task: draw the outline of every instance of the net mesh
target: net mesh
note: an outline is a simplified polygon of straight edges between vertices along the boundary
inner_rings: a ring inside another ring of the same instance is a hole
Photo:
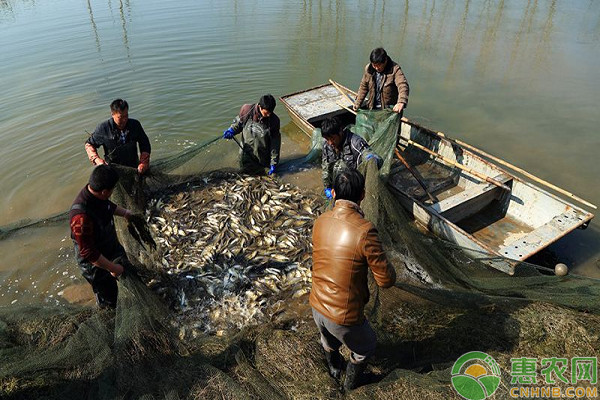
[[[600,346],[599,281],[571,274],[559,278],[536,266],[522,262],[514,276],[503,275],[452,244],[428,235],[414,225],[386,184],[400,121],[396,114],[360,112],[353,130],[366,137],[385,162],[380,172],[374,163],[362,164],[368,188],[362,206],[367,218],[375,224],[399,279],[394,287],[380,291],[371,280],[372,297],[365,311],[378,337],[378,350],[369,363],[364,386],[345,394],[339,383],[329,376],[306,294],[310,285],[310,234],[313,219],[328,206],[321,198],[272,178],[242,176],[233,171],[211,171],[203,168],[184,174],[173,173],[200,157],[206,157],[215,139],[153,164],[152,173],[141,181],[133,169],[119,168],[121,179],[112,201],[145,215],[157,244],[156,248],[135,240],[117,218],[118,233],[133,265],[119,281],[119,301],[115,311],[72,305],[13,305],[0,308],[0,398],[180,399],[387,398],[420,399],[461,398],[450,384],[450,367],[461,354],[475,349],[492,355],[502,368],[502,381],[496,398],[508,398],[511,384],[507,369],[513,357],[568,357],[596,354]],[[65,212],[39,221],[25,221],[1,228],[1,241],[18,231],[38,229],[49,224],[67,224]],[[316,131],[308,156],[282,164],[282,171],[292,171],[318,161],[320,139]]]

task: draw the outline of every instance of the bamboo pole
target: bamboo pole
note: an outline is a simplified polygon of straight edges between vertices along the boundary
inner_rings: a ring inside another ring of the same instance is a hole
[[[413,169],[411,165],[404,159],[396,147],[395,152],[397,157],[414,177],[425,192],[429,198],[433,203],[437,203],[439,201],[433,194],[429,192],[426,186],[417,170]]]
[[[357,115],[356,111],[355,111],[344,105],[339,102],[336,102],[336,104],[355,115]]]
[[[494,179],[487,176],[472,169],[456,162],[448,158],[425,147],[420,144],[408,139],[408,143],[433,156],[440,159],[446,163],[456,167],[480,179],[493,184],[501,188],[510,192],[511,190],[508,186],[499,182]]]
[[[354,105],[354,101],[349,94],[342,89],[336,82],[331,79],[329,79],[329,82],[343,95],[347,96],[347,97],[351,103],[352,107]]]
[[[546,186],[575,200],[592,208],[597,209],[597,206],[577,196],[538,177],[518,167],[492,155],[484,151],[459,140],[450,138],[441,132],[436,132],[437,135],[449,141],[467,149],[475,152],[480,155],[520,173],[536,182]]]

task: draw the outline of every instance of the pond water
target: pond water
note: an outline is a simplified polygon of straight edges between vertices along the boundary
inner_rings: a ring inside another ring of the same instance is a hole
[[[371,49],[381,46],[402,66],[411,86],[410,100],[405,116],[500,157],[595,204],[600,204],[599,166],[597,160],[600,141],[597,131],[600,121],[600,3],[596,1],[450,1],[278,1],[274,0],[160,1],[0,0],[0,111],[0,226],[26,218],[37,219],[66,210],[92,171],[82,145],[99,122],[109,117],[109,102],[122,96],[130,103],[130,116],[141,121],[152,142],[154,160],[222,134],[243,103],[255,102],[268,91],[277,97],[324,83],[330,78],[356,90]],[[65,285],[81,279],[73,258],[67,226],[14,236],[0,243],[1,304],[54,300]],[[551,246],[550,250],[579,274],[600,277],[600,230],[595,219],[587,230],[577,231]],[[283,126],[283,157],[305,152],[308,143],[280,105],[276,109]],[[236,146],[231,143],[220,143],[214,150],[215,157],[235,166]]]

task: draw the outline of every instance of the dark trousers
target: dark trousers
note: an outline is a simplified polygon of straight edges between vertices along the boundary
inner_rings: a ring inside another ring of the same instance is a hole
[[[117,303],[118,289],[117,280],[106,270],[95,266],[84,259],[79,259],[78,264],[83,276],[90,284],[96,297],[97,302],[100,307],[108,307],[115,308]],[[112,261],[119,263],[126,269],[130,264],[126,256],[123,248],[119,245],[115,253],[117,256]],[[78,249],[75,245],[75,251],[78,255]]]
[[[94,293],[95,293],[97,302],[100,307],[108,307],[115,308],[117,303],[118,289],[117,280],[106,270],[94,266],[88,267],[84,267],[80,265],[84,277],[91,285]]]
[[[350,351],[352,363],[357,364],[365,362],[375,351],[376,345],[376,335],[366,318],[363,323],[359,325],[346,326],[337,324],[327,318],[312,307],[313,318],[321,335],[321,343],[326,352],[338,351],[343,343]]]
[[[239,160],[241,172],[246,174],[253,175],[265,175],[265,167],[259,163],[257,158],[249,153],[250,149],[249,147],[245,147],[248,151],[240,153],[240,158]]]

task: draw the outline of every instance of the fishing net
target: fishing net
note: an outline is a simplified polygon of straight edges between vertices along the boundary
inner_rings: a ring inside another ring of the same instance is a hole
[[[0,397],[10,399],[182,399],[387,398],[418,399],[461,398],[450,384],[452,363],[462,354],[476,349],[494,357],[502,369],[502,381],[495,398],[508,398],[510,358],[519,357],[553,357],[594,356],[600,346],[599,281],[570,274],[560,278],[537,266],[521,262],[514,276],[504,275],[457,246],[425,234],[412,221],[387,186],[400,121],[396,114],[383,112],[360,112],[353,130],[366,137],[385,162],[380,171],[372,161],[360,166],[367,179],[366,197],[361,205],[368,219],[375,224],[399,279],[393,288],[379,290],[371,280],[371,299],[365,312],[378,336],[378,348],[367,369],[364,386],[345,394],[339,383],[329,376],[308,303],[310,284],[312,222],[328,205],[320,196],[272,177],[239,175],[236,170],[218,168],[212,153],[216,139],[188,148],[184,153],[154,162],[150,174],[141,180],[133,169],[119,168],[121,178],[112,200],[144,216],[155,244],[133,238],[121,218],[116,219],[119,235],[133,266],[119,279],[119,298],[116,311],[67,304],[15,305],[0,308]],[[68,230],[66,213],[37,221],[25,221],[1,228],[1,242],[44,227],[62,225]],[[305,157],[283,163],[280,170],[284,174],[319,166],[320,139],[315,131],[312,148]],[[77,269],[72,259],[69,268]]]

